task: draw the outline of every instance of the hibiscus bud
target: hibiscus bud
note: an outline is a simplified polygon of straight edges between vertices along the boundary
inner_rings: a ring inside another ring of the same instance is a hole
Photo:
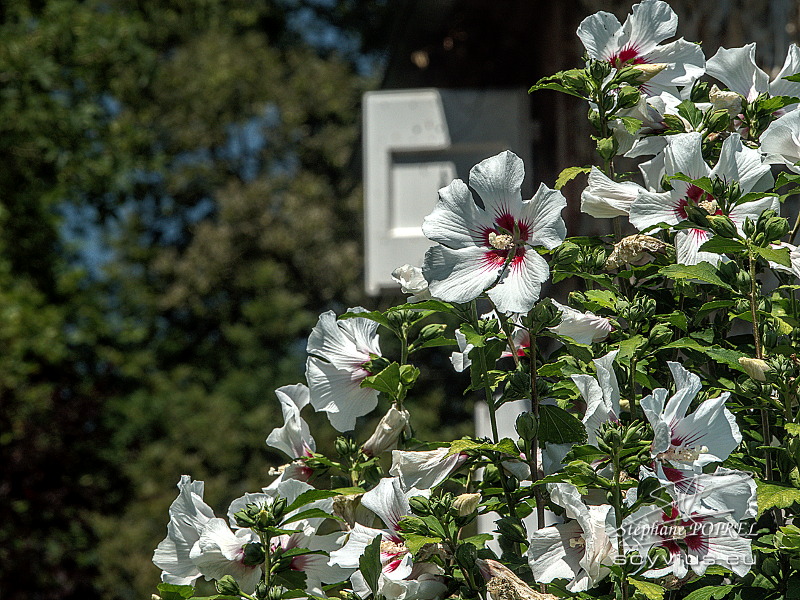
[[[243,548],[243,552],[244,552],[242,560],[243,564],[247,566],[253,566],[262,564],[265,559],[265,552],[261,543],[247,543]]]
[[[787,219],[775,216],[767,220],[765,228],[766,239],[767,243],[779,240],[789,232],[789,225]]]
[[[478,493],[465,493],[456,497],[453,502],[453,506],[457,511],[459,516],[466,516],[470,515],[476,511],[481,499],[481,495]]]
[[[353,440],[347,438],[343,436],[341,436],[336,439],[335,444],[335,449],[339,457],[345,457],[349,456],[353,454],[357,451],[357,447]]]
[[[532,326],[531,329],[532,334],[537,333],[545,328],[557,326],[561,321],[561,312],[548,299],[544,299],[536,304],[531,312],[532,325],[535,324],[539,327]]]
[[[238,584],[231,575],[226,575],[216,581],[215,585],[218,592],[223,595],[234,596],[240,596],[240,588]]]
[[[725,238],[737,238],[739,235],[735,225],[731,219],[724,215],[711,215],[707,217],[711,229],[715,234]]]
[[[688,220],[702,227],[708,227],[710,226],[707,218],[710,214],[705,210],[697,205],[687,204],[684,207]]]
[[[708,93],[709,99],[715,110],[724,110],[732,118],[738,115],[742,109],[742,96],[734,92],[721,90],[715,83],[710,89]]]
[[[606,77],[611,73],[612,66],[606,61],[592,60],[590,63],[588,71],[590,76],[594,82],[601,84]]]
[[[529,412],[523,412],[517,417],[515,425],[516,430],[520,437],[528,443],[536,437],[538,430],[538,423],[535,415]]]
[[[439,337],[443,334],[447,327],[445,324],[428,324],[421,329],[417,337],[416,343],[419,344]]]
[[[428,283],[423,276],[421,268],[406,264],[395,269],[391,275],[394,281],[398,283],[401,287],[401,291],[405,294],[413,294],[407,300],[412,303],[430,299],[432,298],[428,289]]]
[[[426,516],[430,514],[430,504],[429,499],[423,496],[415,496],[409,499],[409,505],[411,510],[413,514],[420,516]]]
[[[632,67],[640,72],[638,79],[639,83],[645,83],[649,81],[664,70],[669,65],[666,63],[643,63],[631,65]]]
[[[619,90],[617,100],[617,105],[619,109],[632,108],[638,104],[640,97],[640,91],[636,87],[628,86],[624,86]]]
[[[369,456],[377,456],[390,449],[394,449],[400,436],[404,431],[408,432],[410,415],[407,410],[399,410],[392,406],[386,414],[381,419],[372,435],[364,444],[361,449],[363,453]]]
[[[672,332],[668,326],[663,324],[656,324],[651,330],[648,337],[650,345],[653,347],[657,347],[664,344],[669,343],[672,337]]]
[[[724,110],[716,110],[706,117],[707,124],[706,131],[713,132],[720,132],[726,130],[730,122],[730,118],[729,113]]]
[[[767,362],[761,359],[745,357],[741,357],[739,360],[739,364],[752,379],[759,381],[766,381],[766,372],[771,369]]]

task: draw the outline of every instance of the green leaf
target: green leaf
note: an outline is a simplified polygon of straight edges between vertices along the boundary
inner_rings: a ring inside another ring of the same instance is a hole
[[[713,359],[714,361],[725,364],[738,371],[744,371],[739,363],[739,358],[748,356],[745,354],[734,350],[723,348],[719,346],[707,346],[700,344],[697,340],[687,337],[685,337],[660,347],[656,350],[675,349],[686,349],[698,351]]]
[[[776,190],[785,185],[790,184],[788,183],[800,184],[800,174],[791,173],[785,172],[781,172],[778,176],[774,187]]]
[[[588,301],[589,302],[583,302],[587,309],[593,311],[600,307],[614,310],[617,302],[617,296],[613,291],[607,290],[587,290],[584,294]]]
[[[671,279],[680,280],[688,279],[691,280],[698,280],[719,286],[732,291],[732,287],[723,281],[717,273],[717,269],[708,262],[700,262],[699,264],[693,265],[685,265],[679,264],[669,265],[661,269],[661,274]]]
[[[379,373],[365,378],[361,383],[361,387],[368,387],[386,393],[391,399],[396,400],[399,394],[400,382],[400,364],[393,362]]]
[[[688,325],[687,318],[685,313],[676,311],[672,313],[664,315],[656,315],[656,318],[661,322],[665,322],[678,328],[685,332],[688,331]]]
[[[281,526],[298,521],[306,519],[316,518],[342,520],[341,518],[327,513],[321,509],[317,508],[312,508],[290,516],[281,523]]]
[[[800,435],[800,424],[796,423],[786,423],[784,426],[787,432],[791,435],[796,436]]]
[[[688,100],[685,100],[678,105],[678,114],[686,119],[691,124],[694,129],[696,129],[702,124],[703,114],[695,105],[695,104]]]
[[[381,571],[380,548],[382,540],[382,535],[377,535],[369,545],[367,545],[359,560],[359,569],[367,585],[377,598],[378,592],[378,584]]]
[[[457,345],[457,341],[453,339],[441,336],[427,340],[420,344],[414,343],[410,351],[415,351],[424,348],[446,346],[450,346]]]
[[[730,593],[734,586],[732,585],[717,585],[715,586],[706,586],[695,590],[683,598],[683,600],[721,600]]]
[[[800,73],[795,74],[782,77],[782,79],[792,82],[800,82]]]
[[[408,310],[431,311],[431,314],[438,312],[449,314],[459,315],[461,314],[452,304],[437,300],[427,300],[416,303],[408,303],[391,307],[388,311],[393,312],[403,310]]]
[[[632,135],[637,133],[641,127],[643,122],[639,119],[631,117],[620,117],[624,127]]]
[[[583,423],[576,417],[558,406],[550,405],[539,405],[539,428],[538,435],[541,442],[562,444],[563,443],[583,443],[587,438],[587,434]]]
[[[468,543],[473,545],[479,549],[484,547],[487,542],[492,540],[495,537],[491,534],[479,534],[472,536],[468,537],[462,540],[463,543]]]
[[[562,189],[566,184],[577,176],[583,173],[588,173],[591,171],[591,167],[568,167],[561,171],[555,183],[555,189],[558,190]]]
[[[790,252],[788,248],[777,248],[768,247],[764,248],[760,247],[754,247],[753,250],[763,258],[768,261],[770,261],[786,267],[791,267]]]
[[[347,312],[338,317],[339,320],[358,318],[364,318],[378,323],[386,327],[391,330],[395,329],[387,317],[381,311],[370,311],[368,312]]]
[[[717,300],[704,303],[694,315],[697,320],[712,312],[720,309],[732,307],[737,303],[733,300]]]
[[[767,510],[771,508],[777,508],[781,509],[789,507],[796,502],[800,502],[800,489],[784,485],[756,480],[757,490],[758,515],[759,517]]]
[[[441,538],[424,536],[415,534],[403,534],[403,538],[405,542],[405,545],[412,554],[415,555],[427,544],[435,544],[441,542]]]
[[[166,583],[161,583],[156,587],[162,600],[184,600],[193,597],[195,590],[193,586],[185,585],[178,585]]]
[[[629,583],[633,585],[637,590],[650,600],[663,600],[666,589],[661,586],[654,583],[632,578],[628,578]]]
[[[334,497],[340,495],[339,491],[313,489],[302,493],[290,504],[286,507],[285,512],[288,513],[292,512],[315,501]]]
[[[713,236],[700,247],[699,250],[705,252],[711,252],[720,254],[731,253],[739,253],[746,250],[746,246],[740,242],[719,236]]]

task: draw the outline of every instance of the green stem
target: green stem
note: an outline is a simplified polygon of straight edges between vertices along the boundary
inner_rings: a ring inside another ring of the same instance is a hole
[[[620,447],[615,447],[613,460],[614,462],[614,489],[613,489],[615,517],[617,532],[617,539],[618,551],[621,556],[624,556],[624,543],[622,530],[623,518],[623,503],[621,485],[621,472],[619,458]],[[628,600],[628,592],[626,568],[623,564],[623,572],[619,582],[622,600]]]
[[[637,359],[635,354],[631,357],[630,368],[630,389],[629,408],[631,416],[631,421],[636,419],[637,404],[635,376],[636,375]]]
[[[748,248],[749,269],[750,281],[750,303],[756,358],[763,360],[763,346],[760,338],[757,303],[756,260],[753,254],[752,248]],[[767,448],[770,444],[771,435],[770,431],[769,416],[766,408],[761,408],[760,412],[762,433],[765,450],[765,479],[768,481],[772,480],[772,460],[770,452]]]

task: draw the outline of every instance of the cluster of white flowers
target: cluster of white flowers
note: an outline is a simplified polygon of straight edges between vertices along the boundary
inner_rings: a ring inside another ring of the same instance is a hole
[[[716,234],[708,227],[687,225],[694,211],[728,218],[740,240],[765,211],[780,211],[770,165],[782,165],[800,174],[800,112],[795,104],[785,104],[756,140],[740,118],[742,107],[763,95],[800,95],[800,84],[782,78],[800,72],[800,49],[791,45],[783,69],[773,81],[755,63],[755,45],[721,50],[706,61],[700,46],[682,39],[661,44],[676,33],[677,16],[663,0],[642,0],[623,24],[604,11],[584,19],[577,31],[590,59],[608,64],[614,73],[632,66],[641,70],[640,102],[618,114],[610,125],[620,155],[653,157],[639,166],[644,184],[616,180],[594,166],[581,197],[582,211],[596,218],[626,218],[640,234],[625,248],[618,243],[605,265],[607,270],[637,261],[646,253],[664,252],[667,239],[674,240],[678,265],[718,264],[727,260],[721,253],[702,250]],[[546,484],[552,506],[562,509],[559,523],[527,532],[527,560],[535,583],[546,584],[563,579],[568,592],[585,592],[610,575],[632,550],[642,559],[636,574],[647,578],[702,576],[713,563],[743,576],[754,562],[750,539],[741,534],[740,522],[756,516],[756,486],[752,474],[720,466],[743,441],[739,426],[727,406],[728,391],[696,403],[702,379],[676,362],[667,362],[676,389],[655,388],[637,404],[653,433],[646,464],[623,477],[655,481],[646,500],[630,485],[623,502],[631,512],[622,520],[623,507],[612,505],[607,493],[593,493],[564,479]],[[439,191],[438,203],[421,227],[433,244],[420,267],[405,264],[392,273],[411,303],[468,305],[476,316],[475,300],[483,298],[494,310],[457,328],[451,361],[456,371],[472,370],[485,345],[501,341],[494,360],[531,358],[536,335],[547,335],[580,352],[613,338],[621,320],[546,300],[556,317],[532,333],[530,322],[552,270],[544,256],[563,245],[568,232],[561,214],[567,203],[561,192],[541,184],[532,199],[522,199],[523,163],[508,150],[481,162],[470,170],[468,184],[458,179]],[[203,500],[203,484],[184,476],[169,515],[168,534],[153,556],[165,582],[192,585],[199,578],[233,577],[245,595],[252,594],[266,573],[247,548],[266,543],[253,529],[240,526],[236,514],[283,499],[287,505],[314,488],[317,445],[301,412],[308,405],[325,414],[336,431],[349,432],[378,406],[380,386],[364,385],[391,363],[381,354],[376,321],[357,306],[341,321],[331,310],[321,315],[307,342],[306,384],[286,386],[276,390],[285,423],[271,432],[266,442],[289,459],[269,486],[232,502],[226,524]],[[431,499],[471,458],[468,452],[443,443],[420,450],[397,449],[409,436],[413,412],[403,405],[404,392],[392,397],[392,405],[357,452],[370,461],[391,452],[389,474],[362,488],[293,508],[296,515],[313,507],[339,518],[338,530],[321,533],[324,519],[318,512],[283,520],[279,531],[268,539],[268,550],[308,549],[292,558],[291,569],[304,572],[306,593],[325,597],[324,585],[349,581],[348,589],[363,599],[375,594],[389,600],[435,599],[453,591],[453,552],[434,542],[412,550],[400,521],[415,514],[412,498]],[[593,374],[568,372],[564,384],[576,387],[587,447],[602,448],[608,429],[638,419],[632,399],[622,396],[617,376],[621,344],[598,358],[584,360]],[[502,454],[498,438],[487,451],[500,453],[493,464],[501,478],[513,473],[516,484],[534,488],[541,477],[563,472],[573,444],[544,442]],[[726,111],[730,121],[716,155],[711,163],[703,147],[710,135],[681,112],[696,82],[707,74],[718,80],[698,109]],[[495,589],[518,589],[526,584],[485,555],[473,562]],[[587,466],[598,480],[620,482],[619,466],[603,461]],[[364,570],[363,557],[379,537],[380,571],[375,578]],[[736,185],[737,195],[728,203],[692,181],[700,180],[724,190]],[[782,242],[791,252],[791,266],[770,264],[800,277],[800,249]],[[660,547],[667,558],[656,566],[647,562],[652,549]],[[477,335],[475,326],[500,322],[490,335]],[[636,364],[626,363],[632,391],[636,385]],[[677,120],[683,133],[657,135]],[[561,410],[553,399],[541,399],[541,407]],[[642,123],[633,133],[626,118]],[[502,511],[497,502],[482,512]],[[457,562],[470,586],[468,569]],[[475,493],[458,505],[469,507]],[[643,235],[658,231],[663,239]]]

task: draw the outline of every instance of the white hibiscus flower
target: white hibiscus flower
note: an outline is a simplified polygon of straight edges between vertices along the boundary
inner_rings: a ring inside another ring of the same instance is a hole
[[[170,520],[167,527],[168,531],[167,537],[159,544],[152,559],[155,565],[162,569],[161,579],[165,582],[180,585],[192,585],[202,574],[190,557],[191,549],[198,541],[205,525],[214,518],[213,510],[203,501],[204,481],[192,481],[190,476],[184,474],[178,483],[179,495],[169,508]]]
[[[580,374],[570,375],[587,405],[583,420],[587,433],[587,443],[593,445],[597,444],[597,434],[602,424],[607,422],[618,421],[620,413],[620,393],[617,378],[613,368],[613,363],[619,351],[615,350],[593,361],[596,368],[596,378],[586,374]]]
[[[448,589],[439,576],[444,572],[432,563],[414,563],[413,558],[399,533],[399,521],[410,513],[409,498],[416,496],[427,496],[429,491],[413,489],[403,491],[399,478],[383,478],[377,486],[362,496],[361,504],[378,516],[384,525],[383,529],[367,527],[357,523],[349,533],[347,541],[343,547],[330,553],[330,564],[345,569],[359,569],[359,562],[367,546],[377,537],[381,537],[380,553],[381,569],[378,584],[378,593],[388,600],[431,600],[439,597]],[[360,571],[356,570],[351,577],[354,592],[364,599],[372,593]]]
[[[305,461],[301,459],[311,456],[316,449],[315,441],[311,434],[307,424],[300,415],[302,408],[311,402],[308,388],[301,384],[280,387],[275,393],[281,405],[284,421],[283,427],[273,429],[266,441],[268,445],[284,452],[293,462],[280,469],[281,479],[293,478],[305,481],[311,476],[312,470],[306,466]]]
[[[782,95],[793,96],[800,96],[800,83],[788,81],[782,78],[800,72],[800,49],[794,44],[790,44],[783,67],[777,75],[770,81],[768,74],[758,67],[755,60],[756,48],[757,43],[753,42],[742,47],[729,49],[720,48],[714,56],[707,61],[706,66],[707,73],[725,84],[730,90],[739,94],[749,101],[753,101],[760,93],[767,93],[772,96]]]
[[[730,393],[726,392],[716,398],[704,400],[693,413],[687,415],[691,403],[701,388],[700,378],[674,362],[667,362],[677,386],[675,393],[667,400],[668,391],[663,388],[656,389],[641,401],[642,408],[654,431],[654,439],[651,450],[653,458],[663,463],[663,470],[669,480],[678,481],[697,472],[710,463],[724,461],[743,439],[733,414],[724,406]]]
[[[702,156],[701,146],[702,136],[698,132],[669,136],[664,154],[665,174],[669,176],[681,173],[693,179],[707,177],[713,180],[718,177],[727,184],[739,182],[742,194],[767,190],[771,185],[770,167],[762,161],[760,153],[743,145],[738,134],[733,134],[724,141],[719,160],[713,169],[708,166]],[[716,199],[695,185],[679,180],[671,180],[672,190],[660,193],[641,190],[630,208],[630,222],[640,231],[659,224],[675,225],[688,218],[687,204],[704,208],[711,216],[724,214]],[[690,265],[705,261],[715,265],[722,259],[719,254],[700,251],[700,247],[714,235],[710,232],[699,229],[679,230],[676,236],[677,263]],[[726,214],[740,229],[747,219],[756,220],[763,211],[769,209],[778,210],[779,204],[775,197],[765,197],[733,206]]]
[[[333,310],[321,315],[308,340],[307,350],[310,355],[307,361],[306,375],[310,391],[310,401],[315,410],[326,412],[333,427],[342,432],[353,430],[358,417],[368,414],[377,406],[378,390],[360,387],[361,382],[371,374],[364,367],[371,359],[371,355],[381,355],[377,331],[378,323],[360,317],[338,321]],[[349,308],[347,312],[365,312],[364,307]]]
[[[590,312],[582,312],[554,301],[552,302],[561,313],[561,322],[556,326],[548,329],[561,336],[567,337],[581,344],[590,344],[601,341],[606,338],[613,328],[608,318],[597,316]]]
[[[664,69],[651,78],[642,88],[647,95],[656,95],[668,87],[689,85],[705,73],[703,52],[698,45],[681,39],[667,44],[659,43],[675,35],[677,28],[677,16],[667,3],[660,0],[644,0],[632,7],[632,11],[623,25],[612,13],[601,11],[588,17],[581,22],[577,32],[590,58],[609,62],[613,67],[620,68],[629,65],[645,64],[665,65]]]
[[[548,583],[556,579],[568,579],[567,590],[574,593],[588,590],[608,575],[617,551],[614,540],[614,514],[611,505],[588,506],[584,503],[577,488],[571,484],[562,483],[548,485],[552,501],[565,508],[567,517],[572,520],[565,523],[544,528],[534,531],[529,542],[528,560],[535,579],[538,583]]]
[[[532,200],[522,201],[520,189],[524,176],[523,162],[513,153],[507,151],[481,162],[470,170],[469,187],[459,179],[439,191],[439,200],[434,210],[423,222],[423,233],[438,244],[427,251],[423,268],[432,295],[444,301],[461,303],[470,302],[485,291],[501,312],[527,313],[539,297],[542,283],[549,278],[549,266],[533,247],[541,245],[551,250],[561,244],[567,232],[560,214],[567,203],[561,193],[541,185]]]

